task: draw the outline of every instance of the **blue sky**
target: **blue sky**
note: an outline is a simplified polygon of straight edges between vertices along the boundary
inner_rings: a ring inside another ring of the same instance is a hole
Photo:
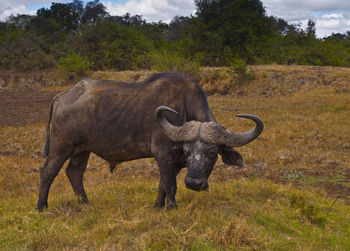
[[[39,9],[44,7],[45,8],[49,8],[51,6],[51,2],[43,3],[38,2],[34,2],[32,3],[28,3],[27,8],[32,11],[35,11]],[[105,2],[110,2],[116,4],[123,4],[127,1],[125,0],[110,0]],[[72,1],[61,1],[57,0],[52,2],[57,2],[68,3]],[[85,3],[89,1],[83,1]]]
[[[31,2],[33,3],[28,3],[27,8],[32,11],[35,11],[39,9],[44,7],[45,8],[49,8],[51,6],[51,2],[44,3],[36,2]],[[115,4],[123,4],[127,1],[125,0],[112,0],[108,1],[111,2]],[[61,1],[57,0],[52,2],[59,2],[68,3],[72,1]],[[85,3],[89,1],[83,1]]]
[[[51,5],[51,3],[29,3],[27,6],[27,8],[31,11],[35,11],[39,9],[44,7],[45,8],[49,8]]]
[[[316,22],[316,31],[318,36],[322,37],[333,33],[350,31],[350,0],[262,0],[268,15],[280,17],[291,23],[301,23],[304,28],[309,18]],[[99,0],[105,5],[108,12],[112,15],[123,15],[127,12],[133,15],[137,14],[141,15],[148,21],[160,21],[169,22],[175,15],[183,16],[187,16],[195,13],[195,9],[194,0]],[[51,5],[51,1],[47,0],[0,0],[0,20],[3,21],[10,15],[25,14],[35,14],[37,9],[44,7],[48,9]],[[71,1],[57,0],[55,2],[69,2]]]

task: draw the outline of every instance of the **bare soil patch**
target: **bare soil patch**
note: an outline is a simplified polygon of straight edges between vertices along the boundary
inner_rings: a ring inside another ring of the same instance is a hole
[[[17,91],[8,90],[0,91],[0,126],[21,126],[31,124],[39,123],[43,123],[47,121],[48,115],[49,110],[51,101],[58,92],[54,91],[46,92],[48,91],[41,91],[33,89],[28,89],[21,91],[17,92]]]
[[[322,182],[320,185],[328,194],[344,199],[348,201],[350,200],[350,188],[346,186],[340,184],[336,184],[329,182]]]

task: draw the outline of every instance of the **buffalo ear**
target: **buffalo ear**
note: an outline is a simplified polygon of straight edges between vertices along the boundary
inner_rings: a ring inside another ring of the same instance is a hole
[[[172,164],[184,164],[186,160],[185,157],[182,146],[169,150],[166,156],[167,162],[167,163]]]
[[[243,167],[243,159],[240,153],[236,151],[232,148],[224,147],[220,147],[219,155],[220,154],[221,154],[222,160],[225,164],[229,165],[240,166],[238,167]]]

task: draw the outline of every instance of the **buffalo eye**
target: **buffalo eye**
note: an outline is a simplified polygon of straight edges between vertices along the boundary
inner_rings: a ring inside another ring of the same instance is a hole
[[[206,156],[211,159],[214,159],[217,155],[218,151],[218,147],[216,146],[215,146],[208,148],[206,151]]]

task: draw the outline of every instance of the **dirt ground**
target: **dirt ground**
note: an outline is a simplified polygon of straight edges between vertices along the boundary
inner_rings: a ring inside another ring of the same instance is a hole
[[[40,91],[32,89],[27,89],[27,90],[19,92],[7,90],[8,91],[0,91],[0,126],[20,126],[37,123],[43,123],[47,121],[49,109],[51,101],[58,91],[54,92]]]

